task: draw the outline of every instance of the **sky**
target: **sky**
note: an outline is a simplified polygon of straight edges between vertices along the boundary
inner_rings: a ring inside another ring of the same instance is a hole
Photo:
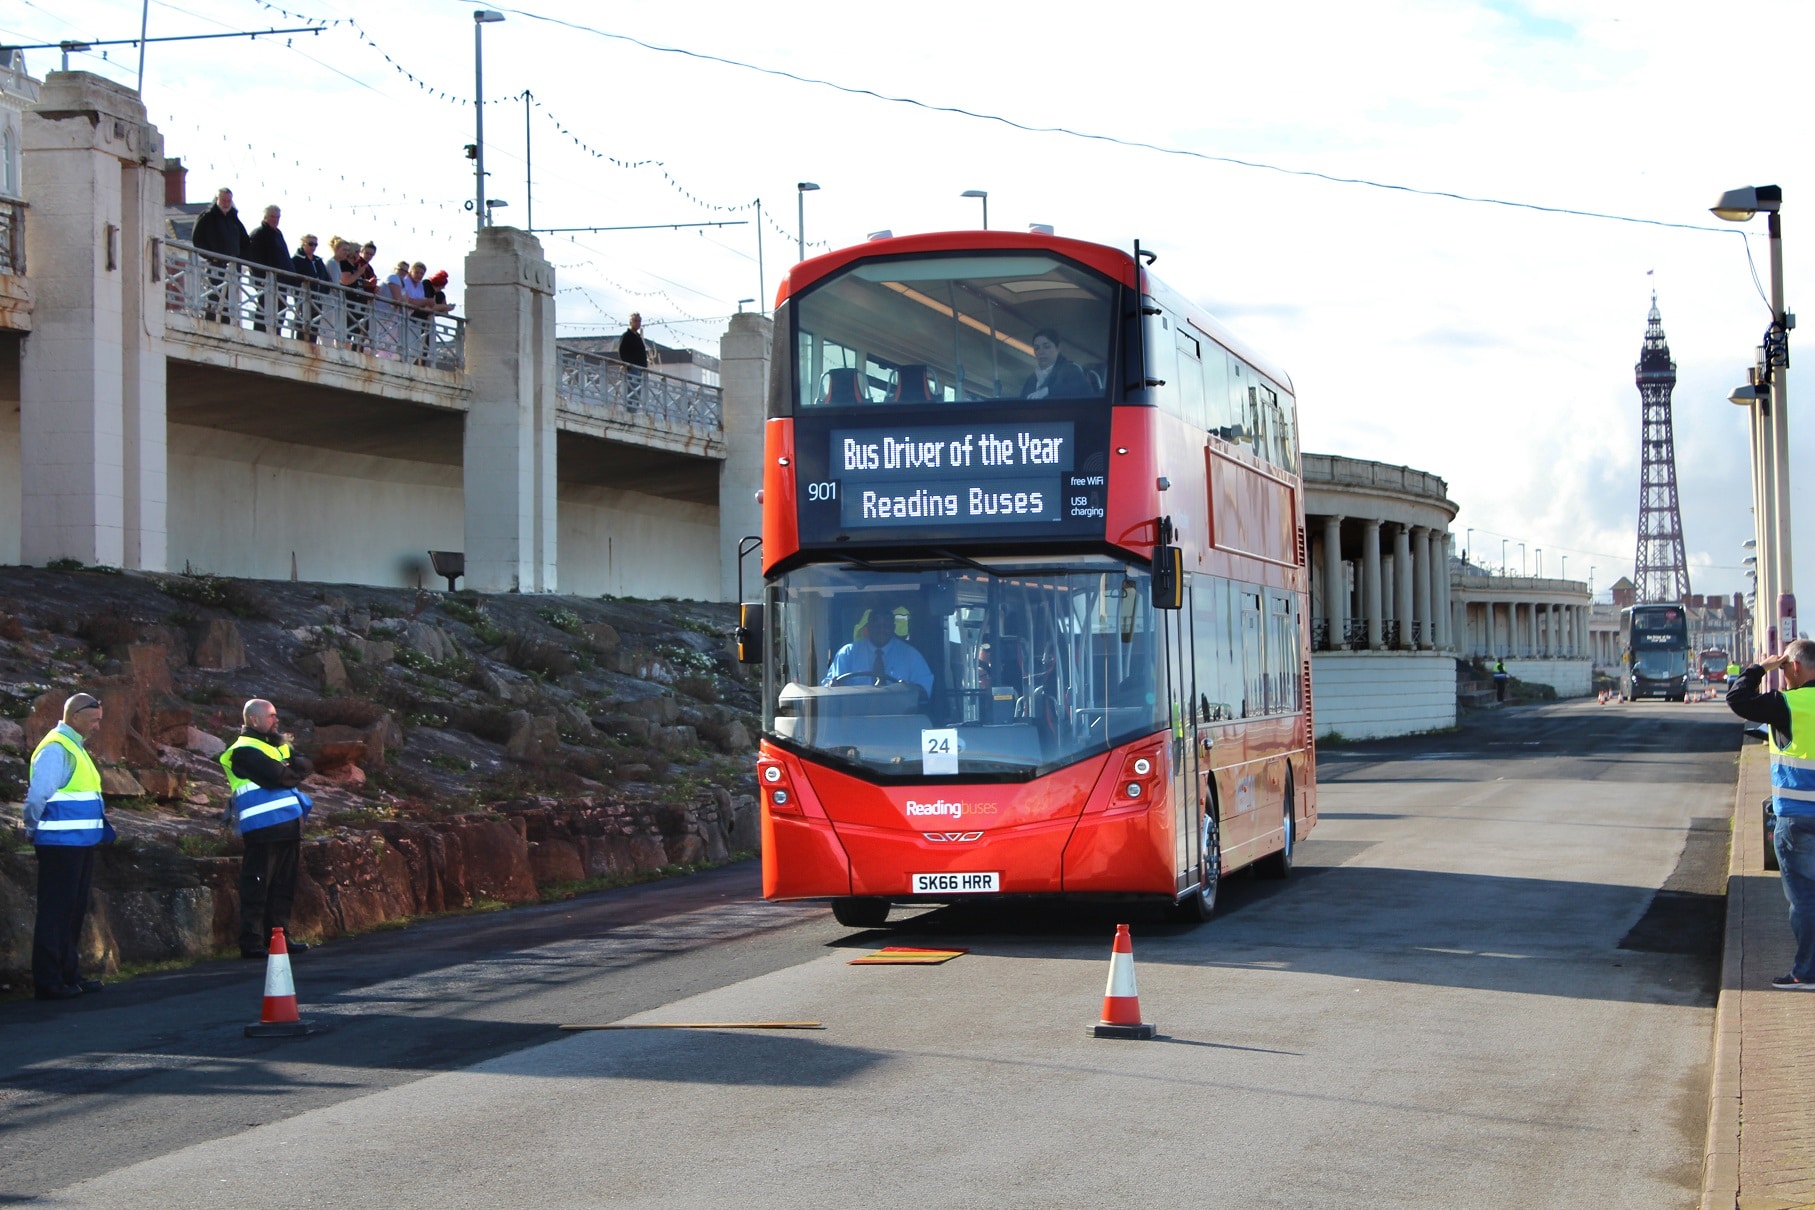
[[[881,228],[900,234],[978,226],[984,189],[992,228],[1050,224],[1062,235],[1158,252],[1156,274],[1215,314],[1292,375],[1306,450],[1407,465],[1442,476],[1459,511],[1452,532],[1480,563],[1592,582],[1597,596],[1633,566],[1639,498],[1639,396],[1633,381],[1653,288],[1678,371],[1674,408],[1677,476],[1693,592],[1745,590],[1742,543],[1753,536],[1746,413],[1729,402],[1769,321],[1765,219],[1727,225],[1706,210],[1728,187],[1782,185],[1786,297],[1792,312],[1815,259],[1815,223],[1800,225],[1799,201],[1812,197],[1808,73],[1783,68],[1773,49],[1815,45],[1815,4],[1762,0],[1734,9],[1684,3],[1421,0],[1141,3],[1102,12],[929,0],[916,4],[524,1],[484,31],[486,163],[497,223],[538,228],[741,222],[739,226],[541,235],[558,275],[561,335],[616,334],[636,309],[657,341],[715,351],[729,313],[766,304],[796,254],[802,201],[810,253],[858,242]],[[450,0],[149,1],[151,37],[329,24],[322,34],[150,44],[143,95],[169,153],[189,165],[192,201],[230,184],[249,223],[268,200],[282,205],[284,233],[376,240],[381,254],[448,268],[457,289],[473,235],[473,5]],[[0,39],[13,43],[136,38],[142,0],[16,0],[0,13]],[[126,45],[72,55],[71,66],[133,84],[139,52]],[[1800,496],[1792,509],[1794,565],[1815,584],[1815,514]],[[1791,467],[1815,448],[1791,378]],[[57,67],[57,51],[31,51],[33,75]],[[1652,222],[1545,212],[1530,205]]]

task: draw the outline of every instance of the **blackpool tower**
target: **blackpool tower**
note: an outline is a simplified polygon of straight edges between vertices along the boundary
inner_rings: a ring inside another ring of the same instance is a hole
[[[1636,379],[1641,398],[1641,476],[1635,580],[1638,603],[1681,603],[1689,596],[1690,587],[1677,489],[1671,403],[1677,373],[1662,326],[1654,291]]]

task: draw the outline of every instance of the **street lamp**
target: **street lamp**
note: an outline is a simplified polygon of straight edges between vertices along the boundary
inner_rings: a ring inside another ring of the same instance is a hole
[[[1502,539],[1502,554],[1501,575],[1506,575],[1508,571],[1508,540]]]
[[[1526,564],[1526,543],[1520,541],[1519,545],[1521,552],[1521,576],[1525,577],[1527,573]]]
[[[1784,305],[1781,228],[1782,189],[1776,184],[1727,190],[1710,210],[1717,217],[1732,222],[1748,222],[1759,210],[1766,213],[1770,252],[1772,322],[1765,333],[1762,372],[1753,373],[1754,396],[1761,384],[1769,390],[1769,457],[1766,462],[1773,481],[1768,487],[1771,525],[1768,532],[1760,525],[1776,594],[1777,633],[1785,644],[1796,637],[1795,603],[1793,587],[1788,463],[1787,386],[1788,354],[1787,337],[1796,320]],[[1774,640],[1769,650],[1778,649]]]
[[[1543,578],[1542,548],[1535,548],[1536,564],[1536,574],[1539,578]]]
[[[473,12],[475,35],[475,163],[476,182],[475,205],[476,231],[482,231],[489,223],[485,180],[483,127],[484,105],[482,57],[482,32],[485,24],[505,21],[504,13],[481,9]]]
[[[1567,578],[1567,554],[1561,556],[1561,569],[1560,578],[1566,580]]]
[[[807,191],[819,191],[820,187],[817,183],[809,182],[798,182],[797,187],[797,194],[798,204],[797,209],[798,259],[804,261],[805,257],[804,216],[804,196]]]
[[[988,192],[984,190],[971,189],[963,192],[960,196],[966,198],[975,198],[981,200],[982,208],[982,226],[984,230],[988,230]]]
[[[1466,531],[1464,557],[1465,568],[1470,561],[1472,553],[1472,527],[1467,527]]]

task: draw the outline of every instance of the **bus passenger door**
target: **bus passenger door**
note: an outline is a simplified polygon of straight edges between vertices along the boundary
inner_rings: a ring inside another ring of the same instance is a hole
[[[1197,882],[1198,846],[1202,807],[1199,793],[1193,705],[1195,698],[1192,609],[1192,576],[1185,576],[1183,608],[1156,612],[1164,629],[1167,696],[1172,774],[1172,815],[1175,834],[1176,891],[1181,891]]]

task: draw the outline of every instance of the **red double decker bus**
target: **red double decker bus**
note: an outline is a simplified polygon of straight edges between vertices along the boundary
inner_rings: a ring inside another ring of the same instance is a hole
[[[744,606],[745,659],[763,661],[764,731],[759,752],[765,896],[831,898],[837,920],[854,928],[883,924],[892,905],[1031,895],[1153,897],[1193,920],[1211,915],[1222,875],[1251,863],[1278,878],[1291,872],[1294,845],[1317,819],[1310,718],[1305,549],[1295,407],[1289,378],[1149,273],[1142,253],[1032,233],[965,232],[880,239],[797,264],[779,291],[766,427],[762,558],[765,600]]]

